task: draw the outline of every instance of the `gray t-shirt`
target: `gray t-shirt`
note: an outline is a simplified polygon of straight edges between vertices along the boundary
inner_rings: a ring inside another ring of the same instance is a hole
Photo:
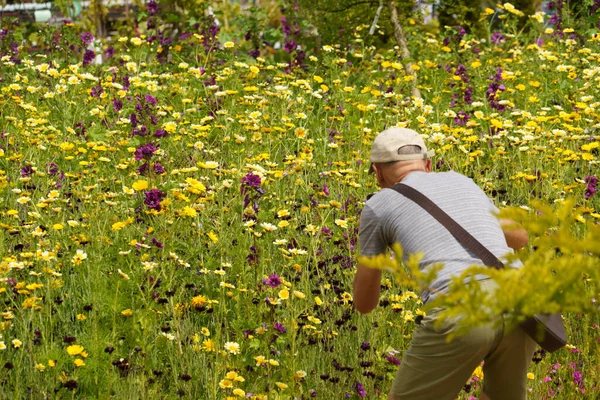
[[[373,256],[385,253],[388,247],[395,243],[400,243],[403,249],[405,261],[410,254],[421,252],[424,254],[419,268],[424,269],[431,265],[443,264],[444,266],[431,286],[431,290],[426,290],[420,293],[424,302],[447,290],[451,276],[457,275],[470,266],[484,264],[471,251],[466,249],[450,234],[448,230],[417,204],[392,189],[382,189],[367,201],[361,215],[359,235],[361,256]],[[412,187],[431,199],[436,204],[501,260],[504,255],[513,252],[508,246],[498,220],[494,213],[499,211],[482,190],[469,178],[455,172],[432,172],[412,171],[401,182]],[[521,267],[519,261],[511,263],[510,267]],[[482,275],[476,278],[480,280],[488,278]]]

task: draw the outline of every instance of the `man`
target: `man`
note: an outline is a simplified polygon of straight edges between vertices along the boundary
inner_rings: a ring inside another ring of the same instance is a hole
[[[367,201],[361,215],[359,236],[361,256],[375,256],[386,252],[388,247],[395,243],[401,243],[405,257],[412,253],[423,252],[420,268],[438,264],[444,265],[431,287],[421,293],[424,302],[443,294],[447,289],[451,276],[457,275],[470,266],[484,263],[452,237],[448,230],[417,204],[390,188],[398,182],[411,186],[428,197],[495,255],[500,258],[515,249],[523,248],[528,242],[527,232],[509,220],[498,220],[494,215],[497,209],[483,191],[470,179],[456,172],[432,172],[432,151],[428,151],[422,138],[413,130],[394,127],[382,132],[375,138],[370,157],[372,171],[382,189]],[[438,310],[433,310],[421,322],[414,332],[411,344],[405,353],[393,384],[389,399],[441,400],[455,398],[478,365],[484,360],[484,384],[481,399],[512,400],[526,399],[526,375],[528,366],[537,345],[520,327],[506,333],[503,326],[488,325],[476,328],[446,344],[446,336],[457,329],[457,320],[446,321],[438,328],[433,327]],[[359,264],[354,281],[354,305],[359,312],[368,313],[376,307],[379,301],[381,271]],[[485,276],[478,276],[483,290],[493,290],[493,282]],[[520,267],[514,264],[508,267]]]

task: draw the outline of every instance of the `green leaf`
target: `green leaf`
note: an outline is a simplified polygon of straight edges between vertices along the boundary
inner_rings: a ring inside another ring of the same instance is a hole
[[[177,23],[180,22],[180,18],[179,16],[175,14],[170,13],[166,15],[166,18],[167,22],[173,23]]]
[[[140,138],[136,136],[129,140],[129,144],[130,146],[134,146],[136,147],[140,145]]]
[[[137,17],[137,21],[139,22],[143,20],[147,19],[148,15],[146,12],[142,12],[140,13],[139,13]]]
[[[276,29],[269,29],[265,31],[264,36],[265,41],[272,43],[274,43],[278,41],[283,38],[283,36],[280,30]]]

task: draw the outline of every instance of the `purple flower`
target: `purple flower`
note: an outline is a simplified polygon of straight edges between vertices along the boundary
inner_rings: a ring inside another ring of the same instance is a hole
[[[139,161],[145,159],[150,159],[154,153],[158,148],[154,144],[150,143],[142,145],[141,145],[135,150],[134,155],[136,160]]]
[[[154,0],[150,0],[146,5],[146,10],[152,15],[154,15],[157,11],[158,13],[158,5],[156,1]]]
[[[505,37],[502,33],[498,32],[494,32],[490,39],[493,44],[500,44],[504,42],[505,41]]]
[[[160,203],[162,199],[166,197],[166,193],[164,193],[158,189],[152,189],[152,190],[144,192],[145,196],[144,204],[150,208],[159,211],[162,209]]]
[[[467,69],[464,65],[460,64],[456,69],[454,73],[454,75],[459,76],[463,82],[468,83],[469,81],[469,77],[467,73]]]
[[[459,111],[453,121],[455,125],[464,126],[468,121],[470,117],[469,114],[464,111]]]
[[[271,288],[275,288],[279,286],[282,282],[281,283],[281,278],[277,275],[275,274],[273,274],[269,276],[268,279],[263,279],[263,283],[271,287]]]
[[[588,186],[585,191],[584,194],[585,199],[589,199],[593,197],[595,193],[596,189],[596,188],[589,186]]]
[[[158,138],[161,138],[166,136],[169,134],[163,129],[158,129],[154,132],[154,136]]]
[[[56,175],[59,171],[59,169],[58,165],[54,163],[51,163],[46,166],[46,170],[48,174],[52,175]]]
[[[151,243],[157,247],[163,249],[161,248],[165,248],[164,247],[163,243],[159,241],[155,238],[154,237],[151,241]]]
[[[123,78],[123,86],[125,90],[129,90],[130,85],[130,81],[129,76],[125,75]]]
[[[287,53],[291,53],[297,46],[296,42],[293,40],[288,40],[284,45],[284,49]]]
[[[471,105],[473,102],[472,96],[473,88],[474,87],[470,86],[465,90],[464,94],[463,99],[466,104]]]
[[[587,187],[584,193],[584,195],[585,199],[589,199],[593,197],[597,189],[597,187],[598,179],[594,176],[586,176],[585,181],[586,184],[587,182]]]
[[[20,173],[23,178],[30,177],[34,172],[33,168],[29,165],[27,165],[21,169],[20,172]]]
[[[149,164],[145,162],[141,166],[136,169],[138,170],[136,170],[139,175],[146,175],[148,171],[149,167]]]
[[[104,91],[101,85],[99,85],[97,86],[92,88],[91,91],[91,96],[94,97],[100,97],[100,96]]]
[[[280,323],[277,323],[274,325],[274,329],[282,334],[287,332],[287,330],[284,325]]]
[[[289,24],[287,24],[287,20],[285,16],[281,18],[281,20],[282,30],[286,38],[287,37],[289,36],[291,32],[291,28]]]
[[[138,129],[134,129],[133,131],[133,135],[136,136],[145,136],[148,134],[148,130],[146,126],[142,126]]]
[[[104,52],[104,57],[106,58],[110,58],[114,55],[115,51],[113,47],[111,46],[109,46]]]
[[[361,350],[365,351],[371,348],[371,346],[369,342],[362,342],[360,347],[361,349]]]
[[[164,167],[159,163],[154,163],[153,166],[154,172],[159,175],[163,174],[165,171]]]
[[[580,371],[574,371],[573,373],[573,377],[574,383],[578,385],[580,388],[584,386],[584,385],[581,373]]]
[[[94,36],[90,33],[89,32],[85,32],[81,34],[80,33],[80,37],[85,46],[86,46],[90,45],[93,41],[94,40]]]
[[[123,103],[118,99],[114,99],[112,102],[113,104],[113,108],[115,112],[119,112],[122,108],[123,107]]]
[[[137,115],[134,113],[133,112],[130,116],[130,122],[133,128],[136,128],[138,123]]]
[[[396,365],[400,365],[401,363],[401,361],[396,357],[393,355],[389,354],[385,356],[385,359],[389,362]]]
[[[367,393],[364,387],[361,383],[357,381],[355,385],[355,390],[358,395],[362,398],[365,398],[367,394]]]
[[[261,180],[260,176],[252,174],[253,173],[249,173],[243,177],[241,181],[242,184],[248,186],[256,188],[260,187],[261,181]]]
[[[84,54],[83,61],[83,65],[86,66],[93,62],[96,56],[95,52],[92,50],[86,50]]]
[[[158,103],[157,102],[156,98],[151,95],[147,94],[146,96],[145,94],[145,101],[151,105],[154,106]]]

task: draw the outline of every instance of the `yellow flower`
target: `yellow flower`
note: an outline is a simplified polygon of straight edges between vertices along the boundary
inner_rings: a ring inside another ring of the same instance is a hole
[[[79,249],[80,250],[77,250],[75,255],[74,255],[72,259],[72,263],[75,265],[79,265],[81,264],[83,260],[87,259],[87,255],[84,251]]]
[[[84,366],[85,364],[85,363],[82,359],[78,358],[74,360],[74,364],[78,367]]]
[[[256,360],[256,366],[260,366],[266,363],[266,358],[263,356],[257,356],[253,358]]]
[[[197,216],[197,212],[194,208],[187,206],[186,205],[182,211],[181,210],[181,215],[184,216],[196,217]]]
[[[306,372],[302,370],[297,370],[293,377],[295,379],[302,379],[307,376],[307,374]]]
[[[243,397],[245,396],[245,392],[241,389],[239,388],[237,388],[233,390],[233,394],[239,397]]]
[[[133,311],[130,309],[126,309],[122,311],[121,310],[121,314],[126,317],[129,317],[133,315]]]
[[[148,182],[145,180],[139,180],[135,182],[134,182],[132,186],[133,189],[137,191],[139,191],[144,190],[148,188]]]
[[[46,366],[43,364],[39,363],[38,362],[35,366],[36,369],[41,372],[45,370]]]
[[[80,345],[72,345],[68,347],[67,348],[67,353],[70,355],[77,355],[81,354],[84,350],[84,347]]]
[[[132,216],[125,221],[119,222],[112,224],[112,229],[113,231],[117,231],[121,229],[134,222],[134,218]]]
[[[527,373],[527,377],[529,380],[533,380],[535,377],[535,375],[533,373],[529,372]]]
[[[307,131],[305,128],[299,127],[295,129],[294,133],[297,137],[302,139],[302,138],[306,137]]]
[[[281,382],[276,382],[275,385],[280,389],[284,390],[288,388],[288,385],[285,384]]]
[[[187,189],[190,193],[198,194],[202,193],[206,191],[206,187],[199,181],[193,178],[188,178],[184,181],[190,185]]]
[[[202,346],[203,350],[209,352],[214,352],[216,349],[214,341],[212,339],[208,339],[204,341],[203,340]]]
[[[219,386],[224,389],[232,388],[233,386],[233,382],[227,379],[224,379],[219,382]]]
[[[200,295],[193,297],[191,300],[191,305],[196,308],[200,308],[204,306],[207,302],[208,301],[206,297],[207,296]],[[206,336],[210,335],[210,332],[206,335],[203,330],[209,331],[208,330],[207,328],[201,328],[203,329],[202,333]]]
[[[177,124],[174,122],[170,121],[163,124],[163,127],[166,132],[171,133],[175,133],[177,128]]]
[[[286,209],[282,209],[277,212],[277,216],[280,218],[286,217],[290,215],[289,211]]]
[[[286,289],[281,289],[278,294],[280,299],[285,300],[287,300],[289,297],[289,291]]]
[[[235,44],[233,42],[229,41],[227,42],[225,42],[224,45],[225,48],[231,48],[235,47]]]
[[[305,296],[302,292],[298,291],[294,290],[296,291],[293,291],[293,294],[296,298],[301,299],[305,298]]]
[[[345,220],[340,219],[336,219],[335,222],[335,224],[343,228],[347,228],[348,222]]]
[[[237,372],[233,371],[228,371],[226,375],[226,379],[234,381],[238,376]]]
[[[6,344],[2,341],[0,341],[0,350],[5,350],[7,348]]]

